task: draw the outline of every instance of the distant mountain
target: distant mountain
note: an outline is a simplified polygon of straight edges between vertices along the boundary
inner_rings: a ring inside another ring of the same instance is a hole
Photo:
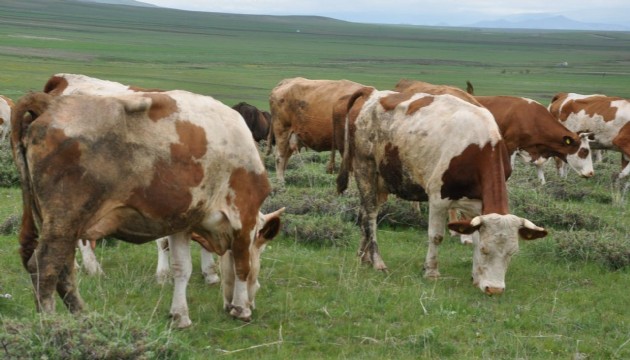
[[[490,21],[481,21],[468,25],[469,27],[492,28],[525,29],[539,29],[562,30],[585,30],[620,31],[629,31],[630,27],[626,27],[614,24],[596,23],[589,23],[574,20],[562,15],[550,14],[521,14]]]
[[[78,0],[76,1],[83,2],[100,3],[104,4],[123,5],[131,6],[148,7],[159,7],[155,5],[142,2],[133,0]]]

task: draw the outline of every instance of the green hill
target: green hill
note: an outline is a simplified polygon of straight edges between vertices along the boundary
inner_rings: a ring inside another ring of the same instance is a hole
[[[600,92],[629,97],[627,55],[630,49],[630,32],[510,31],[362,24],[314,16],[264,16],[198,12],[64,0],[6,0],[0,3],[0,60],[4,66],[0,93],[15,98],[29,90],[39,90],[50,75],[59,72],[81,73],[145,87],[178,88],[212,95],[228,103],[247,101],[266,107],[268,93],[282,78],[298,76],[332,79],[346,78],[379,88],[391,88],[401,77],[414,78],[437,83],[461,86],[468,80],[474,82],[477,93],[523,95],[547,102],[557,91]],[[569,67],[555,66],[566,61]]]

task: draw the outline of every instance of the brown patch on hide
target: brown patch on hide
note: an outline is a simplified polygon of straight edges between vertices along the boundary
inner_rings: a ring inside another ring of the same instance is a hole
[[[429,106],[434,100],[434,97],[430,96],[426,96],[419,99],[412,101],[409,105],[406,113],[407,115],[411,115],[423,107]]]
[[[148,93],[143,95],[144,96],[150,98],[152,101],[151,106],[148,112],[149,118],[155,122],[161,119],[168,117],[178,111],[177,103],[174,99],[167,95],[161,94],[152,94]]]
[[[427,201],[428,197],[424,188],[415,182],[410,173],[404,167],[400,158],[398,147],[391,144],[387,143],[384,150],[385,150],[384,158],[379,162],[378,166],[379,174],[384,181],[386,187],[390,193],[394,194],[403,199],[413,201]]]
[[[508,214],[508,205],[506,179],[511,171],[506,149],[503,143],[499,142],[494,148],[489,142],[482,148],[475,144],[471,144],[459,155],[452,159],[447,170],[442,177],[443,183],[441,191],[442,198],[449,198],[455,200],[465,198],[482,200],[482,214],[493,213]]]
[[[202,166],[197,160],[207,152],[207,143],[205,131],[198,126],[188,122],[182,121],[175,123],[180,142],[171,144],[171,159],[161,159],[155,163],[151,183],[146,187],[139,187],[134,189],[128,203],[130,207],[139,209],[141,213],[148,214],[153,217],[170,221],[175,228],[183,226],[186,221],[186,213],[191,207],[192,198],[191,189],[201,184],[204,177],[204,170]],[[192,208],[193,213],[198,211]]]
[[[394,93],[381,98],[379,102],[383,108],[387,111],[391,111],[395,109],[399,104],[408,100],[415,94],[413,93]]]
[[[617,108],[611,105],[612,101],[621,100],[620,98],[612,98],[608,97],[602,98],[594,98],[579,99],[574,101],[575,105],[574,106],[585,111],[588,116],[592,117],[600,115],[606,123],[615,120],[617,116]],[[577,111],[574,110],[574,112],[579,112],[579,110]]]

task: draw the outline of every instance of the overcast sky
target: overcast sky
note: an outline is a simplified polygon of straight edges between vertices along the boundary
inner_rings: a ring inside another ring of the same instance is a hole
[[[320,15],[348,21],[395,24],[432,25],[446,24],[451,25],[465,25],[484,20],[492,20],[513,15],[540,13],[560,14],[579,21],[597,23],[613,23],[627,25],[630,14],[630,0],[609,0],[587,1],[565,0],[426,0],[419,1],[403,0],[358,0],[350,1],[328,0],[159,0],[139,0],[143,2],[165,7],[187,10],[246,14],[277,15]]]

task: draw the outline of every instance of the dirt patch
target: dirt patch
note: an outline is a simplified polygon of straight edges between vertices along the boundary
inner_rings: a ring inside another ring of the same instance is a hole
[[[0,46],[0,53],[7,55],[26,56],[46,58],[61,59],[67,59],[89,61],[93,60],[97,57],[93,55],[81,54],[67,51],[47,49],[31,48],[12,47],[6,46]]]

